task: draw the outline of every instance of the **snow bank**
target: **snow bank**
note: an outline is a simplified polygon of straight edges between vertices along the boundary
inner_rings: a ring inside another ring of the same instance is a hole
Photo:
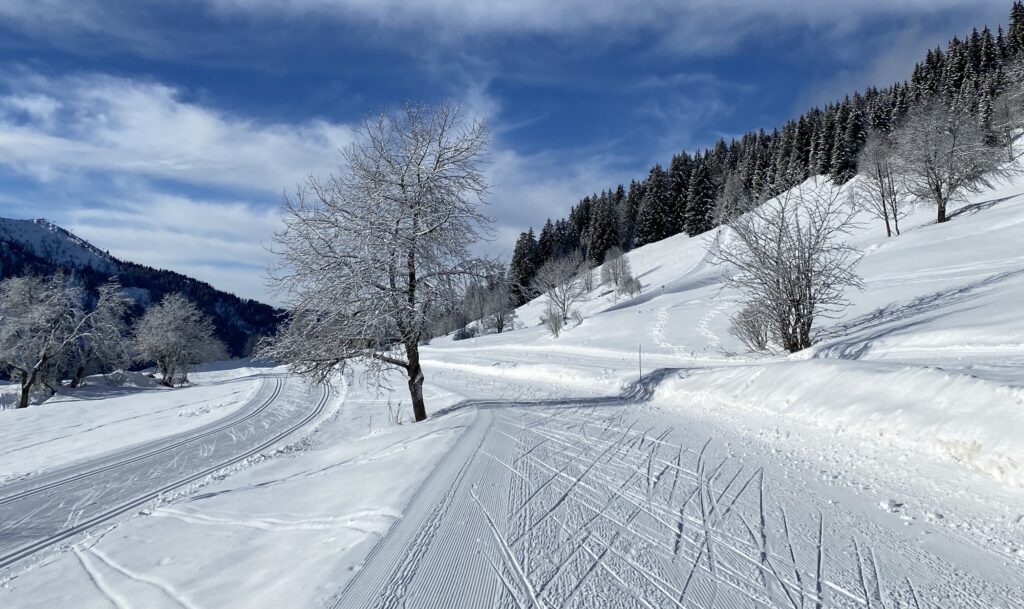
[[[701,407],[723,407],[775,417],[791,417],[838,433],[854,433],[956,461],[1012,485],[1024,486],[1024,390],[936,368],[826,359],[803,361],[784,361],[771,364],[688,371],[667,381],[657,389],[655,399],[684,408]]]

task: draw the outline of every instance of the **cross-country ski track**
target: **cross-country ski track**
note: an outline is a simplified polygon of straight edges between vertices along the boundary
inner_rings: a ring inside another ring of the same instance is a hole
[[[619,398],[527,401],[476,401],[457,406],[477,411],[462,436],[412,496],[403,515],[378,542],[350,555],[347,569],[355,574],[331,601],[333,608],[530,607],[822,608],[827,607],[1024,607],[1024,571],[965,539],[934,531],[926,532],[875,506],[835,500],[833,491],[813,478],[790,480],[785,463],[735,434],[708,422],[660,412],[645,403],[654,382],[672,371],[660,370]]]
[[[10,567],[165,496],[261,453],[288,439],[320,416],[330,400],[331,392],[321,387],[309,400],[283,400],[282,393],[290,381],[283,375],[268,375],[261,382],[261,387],[240,410],[223,419],[192,430],[0,486],[0,569]]]

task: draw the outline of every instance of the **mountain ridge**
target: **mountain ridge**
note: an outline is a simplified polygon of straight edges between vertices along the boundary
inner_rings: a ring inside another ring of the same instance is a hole
[[[220,290],[205,282],[171,270],[155,268],[129,261],[120,260],[54,222],[43,218],[31,219],[0,218],[0,279],[27,274],[49,275],[59,271],[69,272],[77,278],[92,296],[100,285],[116,277],[133,303],[132,317],[140,316],[149,306],[158,302],[167,294],[179,292],[192,300],[213,319],[219,337],[225,342],[231,355],[238,357],[249,355],[258,338],[274,333],[281,311],[269,305]]]

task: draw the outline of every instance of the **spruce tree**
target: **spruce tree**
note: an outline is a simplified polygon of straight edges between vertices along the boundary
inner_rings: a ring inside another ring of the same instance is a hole
[[[621,227],[622,249],[628,251],[635,246],[636,228],[637,222],[640,212],[644,195],[644,183],[633,180],[630,185],[622,211],[621,216]]]
[[[1019,54],[1024,48],[1024,3],[1018,0],[1013,3],[1006,37],[1007,55],[1013,57]]]
[[[635,245],[639,247],[665,238],[671,235],[670,228],[671,221],[666,174],[660,165],[656,164],[652,169],[645,184],[643,197],[637,220],[635,232]]]
[[[836,128],[837,110],[835,106],[830,105],[823,116],[822,126],[819,132],[819,138],[816,144],[817,156],[816,174],[825,175],[831,173],[832,161],[832,151],[835,145],[835,136]]]
[[[556,244],[557,237],[555,233],[555,228],[550,218],[548,218],[545,223],[541,231],[537,241],[536,258],[537,269],[555,256]]]
[[[680,232],[684,226],[690,175],[692,168],[692,162],[690,156],[684,152],[673,156],[668,174],[669,186],[669,202],[671,210],[669,232],[673,234]]]
[[[613,247],[619,247],[619,230],[617,214],[612,196],[607,195],[598,198],[594,206],[591,220],[588,253],[588,257],[596,264],[602,264],[607,251]]]
[[[512,292],[518,304],[522,304],[529,300],[529,289],[538,268],[537,263],[537,243],[532,226],[527,232],[521,233],[515,245],[509,270],[511,279],[513,283]]]
[[[705,232],[713,227],[714,207],[717,190],[712,180],[710,169],[707,162],[699,162],[695,166],[691,176],[688,197],[686,221],[686,231],[688,235],[693,236]]]

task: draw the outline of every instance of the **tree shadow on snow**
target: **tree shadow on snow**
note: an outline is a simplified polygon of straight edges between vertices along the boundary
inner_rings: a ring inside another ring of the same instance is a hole
[[[980,291],[994,286],[1011,278],[1024,274],[1024,268],[995,274],[960,286],[949,288],[918,297],[903,303],[896,303],[880,308],[854,319],[825,329],[818,335],[824,342],[835,341],[831,344],[817,346],[815,357],[825,357],[856,360],[864,356],[870,349],[874,341],[910,328],[938,319],[948,313],[925,316],[942,308],[971,301],[980,295]]]
[[[564,398],[517,400],[464,400],[433,413],[429,418],[434,419],[449,415],[470,408],[501,408],[531,406],[595,407],[610,406],[624,406],[649,401],[653,396],[658,385],[671,376],[690,370],[690,368],[660,368],[642,376],[639,380],[630,383],[619,395],[613,396],[582,398]]]

